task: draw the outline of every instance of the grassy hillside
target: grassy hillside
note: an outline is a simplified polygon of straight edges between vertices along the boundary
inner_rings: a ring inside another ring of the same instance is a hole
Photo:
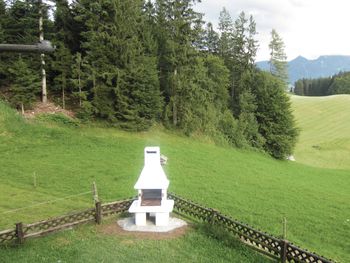
[[[298,162],[314,166],[320,167],[342,169],[350,169],[350,95],[335,95],[337,96],[315,97],[291,96],[297,123],[301,130],[300,137],[295,152],[295,157]]]
[[[166,172],[171,182],[169,190],[208,206],[214,207],[238,219],[276,235],[282,232],[281,219],[286,216],[288,223],[288,239],[302,246],[343,262],[350,261],[348,248],[350,227],[350,212],[348,204],[350,197],[349,171],[314,168],[300,164],[274,160],[262,154],[221,147],[156,129],[143,133],[128,133],[107,128],[89,127],[75,127],[69,123],[61,126],[47,122],[42,124],[26,122],[0,102],[0,228],[4,228],[18,221],[29,222],[92,205],[91,195],[84,195],[10,213],[9,210],[89,191],[92,182],[96,181],[102,201],[107,201],[134,195],[133,186],[143,166],[143,148],[148,145],[160,145],[161,152],[169,158]],[[181,239],[162,243],[165,247],[161,249],[164,258],[171,258],[175,253],[190,253],[193,242],[187,243],[186,239],[198,240],[203,249],[198,248],[193,250],[199,258],[204,253],[216,255],[213,251],[217,249],[216,245],[207,240],[199,234],[187,235]],[[86,235],[82,232],[62,233],[55,237],[49,237],[42,241],[33,241],[24,248],[18,250],[22,258],[35,258],[35,242],[43,248],[46,244],[49,248],[47,258],[52,259],[51,251],[57,246],[57,238],[63,237],[74,242],[81,239],[89,247],[99,247],[99,242],[95,241],[90,229]],[[140,241],[139,245],[125,250],[123,256],[130,256],[137,250],[147,258],[147,250],[151,246],[145,241]],[[237,253],[238,262],[261,262],[240,249],[232,249],[232,259]],[[84,253],[84,249],[72,245],[72,253],[62,253],[65,261],[72,262],[79,253]],[[117,237],[100,242],[108,248],[120,239]],[[10,260],[12,250],[0,250]],[[37,180],[37,188],[33,187],[33,176],[35,172]],[[168,246],[174,249],[164,249]]]

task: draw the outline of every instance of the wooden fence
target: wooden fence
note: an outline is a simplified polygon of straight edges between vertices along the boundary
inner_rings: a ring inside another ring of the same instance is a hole
[[[309,251],[301,248],[283,239],[278,238],[231,218],[214,209],[203,206],[174,194],[170,192],[167,197],[175,201],[174,209],[177,213],[186,215],[204,222],[219,226],[232,233],[247,245],[272,258],[280,260],[282,262],[331,263],[332,261]],[[103,217],[126,212],[135,198],[103,204],[97,202],[94,208],[89,209],[82,211],[30,224],[17,223],[15,229],[10,229],[0,232],[0,244],[15,240],[19,243],[23,243],[26,238],[42,236],[63,229],[93,221],[100,225]]]
[[[33,237],[43,236],[48,234],[54,232],[67,228],[93,221],[100,224],[104,216],[126,212],[130,206],[134,198],[130,198],[125,200],[102,204],[100,202],[96,202],[95,207],[82,211],[65,215],[47,220],[34,223],[30,224],[17,223],[15,229],[10,229],[0,232],[0,244],[10,241],[15,240],[19,243],[23,243],[25,239]]]
[[[275,237],[267,233],[257,230],[250,226],[225,215],[214,209],[205,207],[189,200],[187,200],[172,193],[168,193],[168,197],[175,201],[175,209],[178,213],[182,213],[198,219],[204,222],[223,227],[226,230],[232,233],[249,246],[266,255],[272,258],[277,259],[283,262],[331,263],[332,261],[309,251],[305,249],[302,249],[286,240]]]

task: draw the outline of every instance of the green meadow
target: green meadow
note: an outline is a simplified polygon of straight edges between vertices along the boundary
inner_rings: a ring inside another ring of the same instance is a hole
[[[287,218],[287,239],[303,247],[340,262],[350,262],[350,213],[349,204],[350,196],[349,163],[342,154],[336,155],[336,146],[330,146],[335,153],[328,156],[335,159],[325,164],[314,157],[308,157],[306,145],[299,145],[310,138],[309,145],[318,145],[320,153],[325,145],[338,142],[335,138],[325,142],[321,141],[316,142],[308,129],[314,128],[316,124],[307,126],[303,119],[309,111],[298,108],[310,106],[300,98],[292,98],[301,133],[295,156],[298,162],[278,161],[258,152],[216,146],[208,139],[200,137],[187,137],[156,127],[147,132],[129,133],[98,125],[78,124],[63,117],[42,117],[36,120],[27,121],[0,102],[0,229],[7,229],[20,221],[28,223],[92,206],[91,185],[96,182],[100,198],[105,202],[136,195],[133,187],[143,166],[143,147],[153,145],[160,145],[162,154],[168,156],[168,164],[164,167],[170,182],[170,191],[210,207],[215,208],[237,219],[277,236],[282,235],[282,219]],[[65,231],[43,238],[30,240],[20,247],[11,247],[0,248],[0,256],[8,262],[148,262],[154,257],[165,262],[265,262],[265,258],[229,238],[217,238],[223,233],[209,230],[195,224],[183,237],[167,240],[147,240],[101,234],[94,225],[86,225],[73,230]],[[339,131],[338,138],[345,141],[339,144],[341,152],[348,142],[345,131]],[[332,133],[329,123],[328,131],[314,137],[329,138]],[[310,115],[310,122],[314,121]],[[348,116],[344,114],[345,121]]]
[[[335,96],[317,97],[291,96],[297,123],[301,131],[298,143],[295,152],[295,157],[298,162],[318,167],[350,170],[350,95],[333,95]]]

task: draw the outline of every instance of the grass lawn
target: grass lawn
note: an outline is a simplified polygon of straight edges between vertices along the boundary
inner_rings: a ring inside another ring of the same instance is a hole
[[[73,197],[31,208],[9,212],[9,210],[24,207],[89,191],[93,180],[97,183],[99,194],[103,201],[110,201],[134,195],[133,186],[143,166],[143,147],[150,145],[160,145],[161,152],[169,158],[165,171],[170,181],[170,191],[221,211],[251,225],[276,235],[280,235],[282,231],[282,218],[286,216],[288,223],[287,238],[299,245],[341,262],[350,262],[349,244],[350,240],[350,189],[349,170],[327,169],[307,166],[302,164],[275,160],[260,153],[216,146],[210,143],[177,135],[157,128],[145,133],[128,133],[109,128],[103,128],[83,126],[27,123],[0,102],[0,228],[6,228],[19,221],[27,223],[73,210],[92,206],[92,198],[89,194]],[[95,233],[96,229],[92,226],[85,226],[73,231],[69,231],[41,239],[32,240],[22,248],[8,248],[0,251],[10,261],[18,256],[28,262],[47,261],[51,262],[55,255],[65,255],[64,260],[71,262],[78,258],[94,261],[99,260],[96,250],[108,251],[113,247],[117,252],[105,253],[104,262],[115,262],[117,256],[131,262],[138,253],[147,261],[151,255],[157,255],[166,262],[176,262],[183,261],[194,252],[194,261],[201,261],[201,255],[215,255],[215,250],[228,256],[223,257],[222,261],[231,261],[243,254],[242,259],[235,262],[253,262],[241,248],[231,250],[202,232],[192,231],[182,238],[164,242],[159,250],[153,248],[157,241],[132,240],[136,245],[121,245],[123,237],[105,237]],[[67,239],[70,244],[68,248],[58,249],[60,238]],[[33,187],[33,176],[35,172],[37,187]],[[90,247],[92,252],[86,252]]]
[[[298,162],[319,167],[341,169],[350,169],[350,95],[335,95],[337,96],[317,97],[291,96],[297,123],[301,130],[300,138],[295,151],[295,157]]]
[[[2,262],[80,262],[84,263],[107,262],[188,262],[259,262],[270,262],[272,261],[253,251],[239,242],[225,235],[221,235],[215,231],[202,226],[195,226],[187,231],[183,236],[172,239],[163,239],[161,240],[145,238],[138,238],[128,235],[122,235],[108,234],[101,230],[105,225],[96,227],[92,225],[86,225],[71,230],[58,233],[42,238],[28,241],[21,247],[16,247],[0,248]],[[107,221],[107,224],[115,223],[115,219]]]

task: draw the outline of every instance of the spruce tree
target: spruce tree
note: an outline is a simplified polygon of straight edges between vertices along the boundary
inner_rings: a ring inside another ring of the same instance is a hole
[[[83,69],[87,66],[85,64],[84,66],[84,61],[81,54],[79,52],[74,55],[74,60],[71,66],[71,73],[72,71],[71,81],[75,91],[73,94],[78,98],[80,109],[82,106],[82,101],[86,101],[87,99],[87,93],[82,89],[85,87],[86,83]]]
[[[241,12],[238,18],[233,22],[229,12],[224,8],[220,14],[219,21],[219,29],[221,34],[219,44],[219,53],[224,60],[227,67],[229,68],[231,81],[230,86],[230,107],[234,115],[238,117],[240,113],[240,94],[251,88],[248,86],[241,86],[245,82],[241,82],[242,75],[247,71],[249,72],[253,70],[257,48],[257,41],[255,40],[256,32],[256,27],[255,22],[251,15],[248,19],[243,11]]]
[[[234,23],[233,46],[232,74],[233,89],[234,89],[231,103],[232,110],[235,116],[238,116],[242,111],[240,103],[240,97],[242,93],[249,92],[251,88],[248,82],[242,81],[243,75],[248,76],[253,71],[255,67],[254,63],[257,50],[257,42],[255,39],[256,33],[257,35],[255,22],[252,16],[246,17],[245,13],[241,12],[239,16]]]
[[[36,99],[36,95],[40,92],[39,78],[39,74],[34,72],[20,56],[10,67],[9,70],[10,76],[13,80],[10,89],[12,93],[11,98],[11,103],[18,108],[21,108],[22,112],[23,112],[25,108],[30,108]]]
[[[38,42],[39,35],[38,22],[38,9],[37,4],[32,1],[28,1],[14,0],[11,5],[8,11],[8,18],[5,25],[7,34],[6,42],[16,44],[33,44]]]
[[[63,42],[56,42],[56,50],[54,55],[54,59],[52,63],[52,67],[55,72],[54,85],[57,91],[61,91],[61,104],[63,109],[67,108],[66,107],[67,88],[70,86],[69,79],[70,81],[71,71],[71,66],[73,63],[72,56],[69,49],[65,47]]]
[[[182,94],[190,92],[190,86],[186,86],[186,82],[190,80],[193,76],[190,70],[191,63],[196,63],[195,57],[197,53],[193,46],[200,36],[201,31],[198,25],[201,24],[201,14],[194,11],[193,6],[197,1],[181,0],[174,1],[170,0],[156,0],[157,35],[158,45],[159,67],[161,83],[161,89],[165,97],[166,108],[164,118],[166,122],[170,123],[174,126],[182,126],[181,122],[183,121],[184,113],[186,110],[182,98]]]
[[[219,20],[219,30],[220,34],[219,47],[219,52],[220,56],[224,59],[226,65],[230,68],[231,68],[232,59],[233,51],[233,34],[234,30],[233,23],[232,19],[228,11],[224,8],[223,9],[220,13]]]
[[[270,70],[271,74],[275,76],[285,83],[285,85],[287,85],[288,79],[287,57],[285,51],[285,47],[284,43],[282,39],[276,31],[274,28],[271,32],[271,40],[269,44],[270,54]]]
[[[5,41],[5,32],[4,28],[5,22],[7,18],[6,7],[4,0],[0,0],[0,43],[4,43]],[[0,90],[1,92],[1,88],[7,78],[7,72],[6,74],[7,68],[7,62],[8,60],[6,55],[0,53]]]
[[[98,2],[85,0],[80,2],[78,20],[84,22],[87,31],[82,33],[83,41],[82,46],[85,53],[91,77],[90,82],[92,86],[92,103],[98,116],[109,120],[124,128],[140,130],[148,128],[153,120],[159,115],[161,103],[156,65],[156,59],[154,55],[146,52],[150,45],[145,46],[142,41],[148,33],[144,23],[143,8],[143,1],[137,0],[127,1],[117,0],[109,1],[105,0]]]
[[[218,54],[219,52],[219,35],[213,28],[213,26],[211,22],[207,23],[205,31],[204,42],[205,50],[212,54]]]
[[[4,1],[5,0],[0,0],[0,43],[3,43],[5,39],[5,36],[4,27],[7,16],[6,11],[6,5]]]
[[[260,148],[264,145],[265,141],[259,132],[259,127],[257,119],[257,99],[253,89],[254,85],[255,71],[245,71],[242,75],[239,84],[240,87],[244,87],[239,96],[239,100],[240,112],[238,116],[238,129],[245,139],[245,146],[251,146],[256,148]]]
[[[80,47],[79,31],[79,27],[74,19],[73,10],[71,9],[67,0],[55,0],[56,6],[54,17],[54,28],[55,32],[54,37],[55,40],[62,41],[67,48],[73,53],[77,52]]]
[[[254,77],[254,94],[256,98],[257,107],[256,112],[257,120],[259,124],[259,133],[265,138],[264,150],[277,159],[283,159],[292,154],[298,134],[298,129],[297,129],[292,111],[290,99],[284,90],[284,87],[281,81],[267,72],[257,72]]]

